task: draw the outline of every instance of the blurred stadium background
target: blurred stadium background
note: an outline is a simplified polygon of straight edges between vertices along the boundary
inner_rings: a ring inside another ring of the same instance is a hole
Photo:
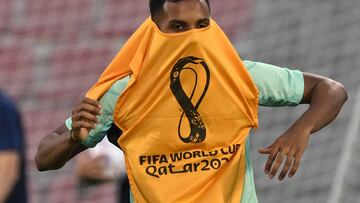
[[[315,0],[309,1],[291,0],[212,0],[213,17],[224,29],[244,59],[259,61],[319,74],[333,78],[343,83],[348,89],[350,99],[335,123],[313,136],[298,173],[295,178],[283,182],[271,181],[262,173],[266,158],[256,153],[258,147],[267,145],[285,130],[306,107],[290,108],[260,108],[260,127],[252,137],[254,170],[259,201],[266,203],[280,203],[284,202],[301,203],[343,202],[347,203],[360,202],[360,142],[358,129],[360,112],[355,107],[360,98],[355,96],[360,84],[360,25],[360,0]],[[118,51],[126,39],[149,14],[146,0],[63,0],[59,1],[37,0],[0,0],[0,86],[17,101],[23,114],[27,141],[27,155],[30,201],[36,203],[71,202],[115,202],[116,194],[115,183],[110,183],[88,188],[80,187],[75,176],[72,162],[59,171],[40,173],[35,169],[34,156],[38,142],[46,134],[61,124],[70,114],[73,105],[77,103]]]

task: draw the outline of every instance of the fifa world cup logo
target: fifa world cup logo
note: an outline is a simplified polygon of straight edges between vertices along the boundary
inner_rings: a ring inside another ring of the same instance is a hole
[[[180,118],[178,128],[178,133],[179,137],[183,142],[188,143],[200,143],[204,141],[206,137],[206,127],[200,114],[198,111],[198,109],[205,96],[209,86],[210,82],[210,74],[209,67],[203,59],[191,56],[188,56],[177,61],[177,62],[172,69],[170,76],[170,87],[173,94],[181,107],[183,111]],[[182,71],[186,70],[191,71],[195,74],[195,83],[192,91],[190,96],[187,95],[181,83],[180,76]],[[206,80],[204,88],[198,100],[193,103],[194,94],[198,84],[198,76],[197,71],[193,68],[188,65],[196,65],[205,70]],[[184,137],[181,132],[184,115],[186,115],[188,122],[190,126],[190,131],[188,136]]]

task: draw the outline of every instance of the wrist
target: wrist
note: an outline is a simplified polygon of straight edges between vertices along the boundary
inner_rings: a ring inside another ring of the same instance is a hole
[[[302,123],[298,122],[300,123],[296,123],[288,130],[293,132],[293,134],[298,135],[304,135],[302,136],[310,137],[312,133],[313,129],[314,126],[310,124]]]
[[[69,137],[72,142],[75,143],[79,143],[80,141],[74,137],[74,134],[72,130],[71,129]]]

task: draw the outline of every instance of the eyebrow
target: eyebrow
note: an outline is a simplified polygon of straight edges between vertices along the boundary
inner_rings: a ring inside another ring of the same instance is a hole
[[[174,20],[169,21],[169,24],[176,23],[183,24],[187,24],[187,22],[180,20],[172,19]],[[210,21],[210,18],[203,18],[205,19],[201,19],[196,22],[197,23],[203,22],[206,21]]]
[[[169,23],[173,23],[186,24],[186,22],[181,20],[172,20],[170,21],[169,22]]]
[[[201,19],[197,21],[197,23],[205,21],[210,21],[210,18],[203,18],[205,19]]]

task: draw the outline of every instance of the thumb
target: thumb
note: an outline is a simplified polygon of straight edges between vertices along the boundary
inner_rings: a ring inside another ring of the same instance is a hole
[[[263,148],[259,148],[258,151],[260,154],[270,154],[272,150],[272,148],[270,145],[269,147]]]

